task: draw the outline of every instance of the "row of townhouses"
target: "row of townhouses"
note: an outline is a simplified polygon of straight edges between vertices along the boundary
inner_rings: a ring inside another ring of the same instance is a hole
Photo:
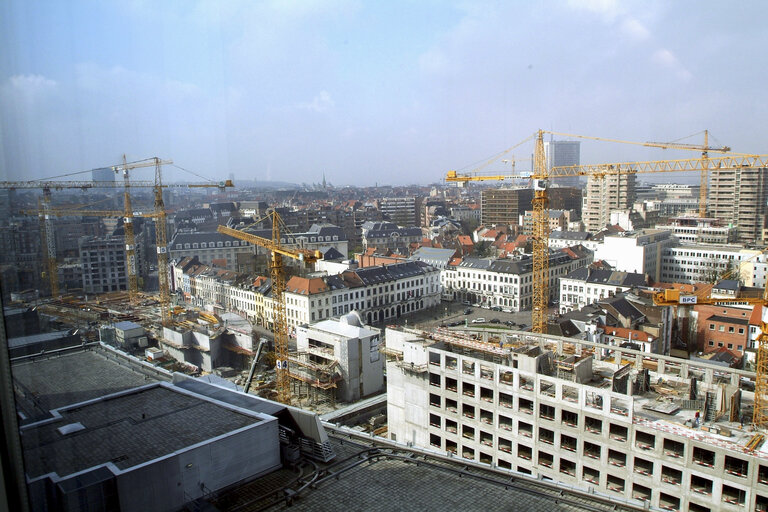
[[[285,293],[286,317],[289,329],[356,311],[367,324],[382,322],[437,305],[441,298],[440,271],[428,264],[420,261],[407,261],[400,263],[344,271],[340,274],[318,277],[292,277],[287,281]],[[271,326],[274,316],[274,306],[270,280],[263,278],[251,279],[245,275],[204,265],[196,258],[187,257],[171,264],[173,290],[180,299],[199,307],[211,306],[220,310],[238,312],[260,325]]]
[[[447,267],[444,271],[445,296],[457,300],[464,300],[490,307],[499,307],[513,311],[521,311],[531,307],[533,296],[533,259],[529,255],[516,259],[465,258],[457,265]],[[550,253],[549,269],[550,273],[549,282],[550,299],[555,299],[559,290],[559,279],[576,269],[589,265],[593,258],[593,253],[582,246],[575,246]]]

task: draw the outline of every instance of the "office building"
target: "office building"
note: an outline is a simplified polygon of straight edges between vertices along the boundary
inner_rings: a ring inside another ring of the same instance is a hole
[[[662,230],[646,229],[630,232],[621,232],[614,235],[604,237],[603,243],[598,246],[595,252],[595,260],[603,260],[619,271],[639,273],[648,275],[652,280],[660,281],[662,272],[662,258],[664,249],[678,244],[677,240],[670,231]]]
[[[468,301],[486,307],[499,307],[513,311],[521,311],[531,307],[533,298],[533,259],[529,255],[516,260],[504,259],[465,258],[459,265],[450,266],[443,270],[442,276],[445,296],[454,300]],[[549,253],[550,278],[549,283],[550,300],[556,298],[559,292],[559,279],[576,269],[591,264],[593,253],[581,246],[576,246]]]
[[[518,225],[520,217],[526,210],[532,210],[533,190],[529,188],[496,188],[492,189],[484,189],[481,193],[481,224],[486,226],[501,225]]]
[[[98,181],[111,182],[115,181],[117,175],[115,171],[111,168],[100,168],[91,170],[92,177],[92,181]],[[122,175],[119,175],[120,179],[123,179]]]
[[[125,242],[123,236],[108,236],[106,237],[84,237],[79,240],[80,263],[82,268],[82,288],[85,293],[103,293],[126,290],[128,281],[126,263]],[[136,253],[137,261],[142,260],[138,250]]]
[[[656,229],[670,230],[675,237],[683,244],[699,243],[710,244],[728,244],[736,242],[737,234],[737,228],[732,225],[729,225],[720,219],[712,218],[702,218],[693,216],[671,217],[668,224],[657,224]]]
[[[554,167],[575,166],[580,164],[580,141],[545,141],[544,146],[546,167],[550,170]],[[573,176],[571,177],[558,178],[553,180],[553,185],[557,187],[579,187],[579,176]],[[562,208],[559,204],[557,208]]]
[[[677,246],[665,248],[662,256],[660,280],[664,282],[692,283],[697,282],[714,282],[726,272],[733,271],[732,278],[737,279],[745,286],[760,287],[765,287],[768,271],[768,255],[764,254],[758,250],[746,249],[742,246],[699,244],[686,244]]]

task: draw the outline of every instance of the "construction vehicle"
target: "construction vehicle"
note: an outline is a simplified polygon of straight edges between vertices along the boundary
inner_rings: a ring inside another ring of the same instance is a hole
[[[277,398],[279,402],[289,405],[291,401],[290,386],[290,378],[288,364],[288,340],[285,299],[285,273],[283,261],[283,257],[288,257],[299,261],[306,265],[312,264],[322,258],[322,252],[303,249],[295,249],[281,246],[280,228],[282,224],[279,214],[273,210],[269,215],[272,221],[272,240],[221,225],[217,228],[218,232],[263,247],[270,251],[271,255],[269,267],[272,281],[272,292],[274,304],[274,319],[273,326],[276,357],[276,368]]]
[[[547,319],[546,314],[549,296],[549,232],[547,187],[550,179],[577,176],[592,176],[600,178],[627,174],[679,172],[738,167],[753,168],[768,168],[768,155],[751,155],[741,154],[712,158],[644,161],[577,165],[547,168],[544,155],[543,130],[539,130],[534,137],[535,143],[533,171],[531,175],[534,190],[533,207],[533,270],[532,333],[547,334]],[[768,407],[768,348],[761,340],[758,355],[757,389],[762,393],[761,399]],[[515,175],[482,175],[460,174],[455,171],[448,171],[445,182],[454,182],[460,185],[475,181],[506,180],[520,177]],[[626,141],[593,137],[579,136],[581,138],[625,143]],[[768,423],[768,409],[760,419],[759,426]],[[653,147],[661,147],[665,143],[633,143]],[[717,150],[730,151],[730,148],[724,147]],[[555,132],[546,132],[561,135],[568,135]],[[759,416],[756,408],[755,418]],[[767,342],[768,336],[764,336]]]

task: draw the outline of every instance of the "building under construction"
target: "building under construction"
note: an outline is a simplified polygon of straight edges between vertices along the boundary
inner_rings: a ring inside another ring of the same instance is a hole
[[[478,331],[473,333],[439,330],[433,333],[389,328],[386,333],[388,396],[388,431],[391,439],[544,479],[550,479],[631,502],[671,510],[768,510],[768,451],[764,434],[751,428],[755,374],[703,361],[682,360],[599,343],[519,332]]]
[[[384,386],[384,359],[380,354],[380,330],[363,325],[359,315],[353,312],[336,319],[325,320],[314,324],[297,328],[297,353],[290,356],[289,370],[294,394],[301,398],[305,395],[310,404],[317,405],[328,403],[332,405],[338,400],[349,402],[358,400],[381,391]]]

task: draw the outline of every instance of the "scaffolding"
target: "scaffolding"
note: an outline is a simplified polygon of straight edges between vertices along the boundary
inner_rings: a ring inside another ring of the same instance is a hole
[[[293,354],[289,354],[288,358],[290,362],[288,374],[291,380],[291,392],[298,397],[299,403],[305,393],[310,405],[316,406],[324,404],[335,405],[338,382],[342,380],[339,361],[335,360],[327,364],[319,364],[311,360],[309,352],[303,351]]]

